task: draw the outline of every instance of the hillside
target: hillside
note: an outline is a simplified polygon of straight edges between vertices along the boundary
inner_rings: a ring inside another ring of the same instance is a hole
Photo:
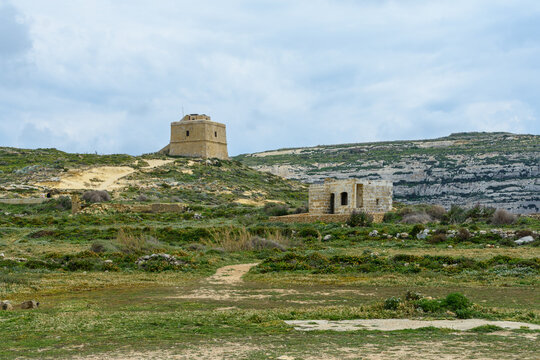
[[[307,199],[306,187],[300,183],[286,180],[274,175],[254,170],[236,161],[210,160],[179,158],[171,158],[154,154],[135,157],[127,155],[70,154],[54,149],[42,149],[32,150],[9,148],[0,148],[0,199],[13,198],[29,198],[42,197],[49,192],[60,194],[80,193],[86,190],[107,190],[112,194],[114,202],[175,202],[208,206],[237,204],[242,205],[263,205],[268,202],[286,203],[293,207],[303,206]]]
[[[503,208],[522,213],[534,213],[540,210],[540,181],[539,177],[540,135],[519,135],[508,133],[457,133],[446,137],[428,140],[382,142],[294,148],[240,155],[234,158],[257,170],[266,171],[287,178],[312,183],[320,182],[326,177],[381,179],[394,181],[394,200],[410,203],[436,203],[448,206],[455,204],[483,204]]]

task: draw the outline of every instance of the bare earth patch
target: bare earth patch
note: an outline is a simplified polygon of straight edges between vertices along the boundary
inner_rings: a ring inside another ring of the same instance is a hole
[[[294,320],[284,321],[289,325],[294,325],[295,330],[306,331],[322,331],[326,330],[339,331],[346,331],[369,330],[392,331],[410,329],[416,329],[428,327],[443,328],[463,331],[486,325],[493,325],[508,329],[519,329],[523,326],[533,330],[540,330],[540,325],[531,324],[522,322],[504,321],[491,321],[479,319],[453,320],[421,320],[399,319],[357,319],[355,320],[342,320],[338,321],[320,320]]]
[[[59,181],[38,183],[37,185],[46,186],[52,188],[66,190],[82,190],[86,189],[103,190],[113,191],[122,188],[127,184],[120,183],[119,180],[135,172],[134,168],[127,166],[103,166],[91,168],[86,170],[74,169],[69,170],[67,175],[61,178]],[[149,169],[165,165],[175,160],[164,160],[154,159],[152,160],[144,160],[150,165],[142,169]]]
[[[242,281],[242,276],[247,273],[250,269],[259,263],[251,263],[249,264],[242,264],[226,266],[218,269],[214,275],[210,277],[207,281],[212,284],[220,284],[233,285]]]

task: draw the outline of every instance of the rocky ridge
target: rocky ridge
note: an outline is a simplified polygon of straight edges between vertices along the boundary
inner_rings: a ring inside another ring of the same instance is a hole
[[[336,145],[277,150],[259,153],[241,155],[235,158],[256,169],[269,172],[290,179],[294,179],[309,183],[318,183],[329,177],[336,178],[361,178],[375,180],[391,180],[394,184],[394,200],[408,203],[436,203],[448,207],[455,204],[472,206],[478,204],[502,208],[518,213],[538,213],[540,208],[540,135],[519,135],[508,133],[458,133],[440,139]]]

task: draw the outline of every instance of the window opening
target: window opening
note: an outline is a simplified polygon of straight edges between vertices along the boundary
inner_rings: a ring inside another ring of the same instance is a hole
[[[348,205],[348,193],[346,192],[342,192],[341,195],[341,205]]]

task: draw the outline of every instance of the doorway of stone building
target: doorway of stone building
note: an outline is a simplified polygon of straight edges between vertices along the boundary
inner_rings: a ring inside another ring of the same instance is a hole
[[[330,196],[330,209],[329,213],[332,214],[336,213],[335,212],[335,195],[333,192]]]

